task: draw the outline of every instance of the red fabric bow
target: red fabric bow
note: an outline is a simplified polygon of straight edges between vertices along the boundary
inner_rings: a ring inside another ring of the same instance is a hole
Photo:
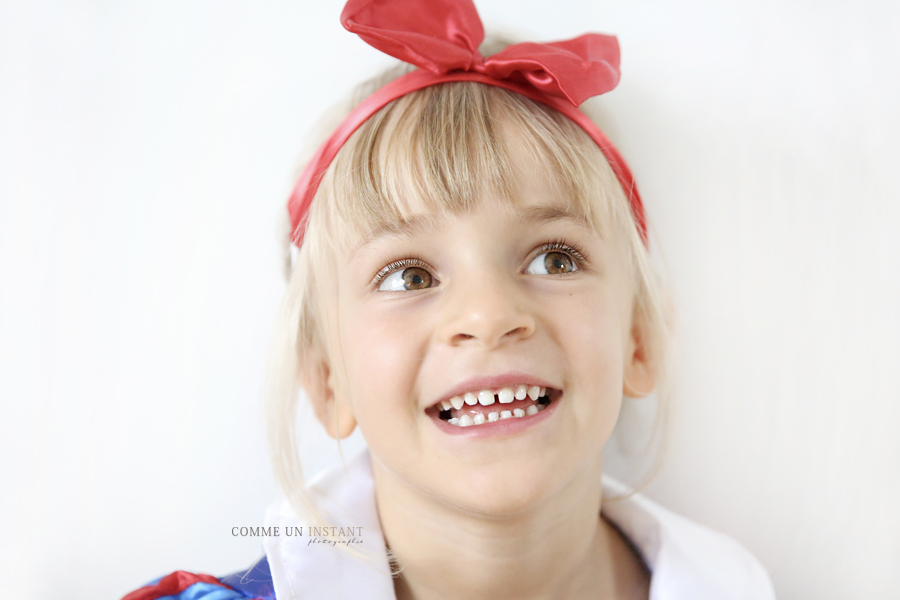
[[[390,102],[404,95],[429,86],[456,81],[472,81],[507,89],[554,108],[580,126],[596,143],[608,161],[629,200],[636,225],[644,244],[648,242],[643,206],[631,172],[616,148],[590,118],[577,108],[585,99],[611,91],[619,81],[619,47],[615,37],[591,33],[570,40],[550,43],[519,43],[485,59],[476,49],[485,37],[481,21],[471,0],[348,0],[341,17],[343,26],[377,49],[420,68],[390,82],[360,103],[319,148],[303,170],[288,201],[288,209],[293,229],[292,240],[297,247],[301,245],[310,208],[324,174],[342,146],[365,121]]]
[[[460,71],[477,72],[492,78],[528,84],[548,95],[565,98],[576,107],[589,98],[613,90],[618,83],[620,54],[617,39],[612,36],[590,33],[565,41],[546,43],[527,42],[512,45],[485,59],[477,49],[484,37],[483,26],[473,3],[469,0],[427,0],[427,5],[420,0],[349,0],[340,18],[343,26],[377,49],[401,60],[438,74]]]

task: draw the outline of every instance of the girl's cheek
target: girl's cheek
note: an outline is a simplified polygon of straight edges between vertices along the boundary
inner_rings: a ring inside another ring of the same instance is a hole
[[[577,296],[567,297],[565,301],[567,318],[564,324],[565,336],[568,357],[579,372],[592,374],[593,384],[599,390],[604,390],[607,394],[611,388],[617,395],[621,390],[620,381],[623,371],[626,348],[623,344],[623,329],[627,326],[623,323],[617,295],[599,286]]]
[[[354,388],[362,391],[361,395],[370,398],[377,398],[380,405],[392,404],[409,398],[409,389],[415,380],[416,366],[421,364],[424,347],[422,341],[428,338],[424,331],[423,319],[417,318],[414,311],[406,310],[398,302],[393,305],[382,303],[372,306],[361,305],[349,322],[344,346],[352,358],[348,367],[354,379]]]

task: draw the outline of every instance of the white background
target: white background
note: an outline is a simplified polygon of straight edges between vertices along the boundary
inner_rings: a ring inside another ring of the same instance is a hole
[[[248,565],[262,553],[257,541],[232,538],[231,526],[261,524],[264,507],[276,496],[265,454],[260,405],[268,338],[282,290],[275,233],[299,150],[316,116],[387,59],[339,27],[340,0],[277,2],[152,1],[2,2],[0,6],[0,586],[7,598],[116,598],[143,582],[178,568],[222,575]],[[618,34],[623,48],[623,83],[602,102],[613,117],[608,131],[632,164],[655,228],[654,251],[665,265],[680,313],[673,414],[663,468],[647,492],[676,510],[737,537],[765,563],[781,599],[884,598],[900,589],[900,380],[900,207],[898,3],[883,1],[588,1],[479,0],[484,21],[540,40],[570,37],[589,29]],[[334,458],[334,446],[308,442],[306,460],[314,470]]]

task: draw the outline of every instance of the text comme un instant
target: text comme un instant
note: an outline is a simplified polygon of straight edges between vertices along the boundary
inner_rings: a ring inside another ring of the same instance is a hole
[[[278,537],[283,534],[290,537],[304,537],[304,527],[288,527],[273,526],[269,527],[232,527],[232,536],[251,537]],[[334,527],[330,526],[316,527],[305,527],[307,531],[306,535],[310,537],[351,537],[362,536],[362,526],[352,527]]]

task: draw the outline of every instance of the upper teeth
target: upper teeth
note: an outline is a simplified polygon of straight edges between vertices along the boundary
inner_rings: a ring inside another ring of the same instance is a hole
[[[546,387],[530,386],[523,384],[493,390],[487,389],[476,392],[469,392],[459,396],[455,396],[449,400],[442,400],[440,404],[442,410],[448,410],[452,409],[460,410],[464,404],[472,406],[478,404],[488,406],[497,401],[502,404],[508,404],[516,400],[522,400],[528,397],[536,401],[539,397],[546,396]]]

